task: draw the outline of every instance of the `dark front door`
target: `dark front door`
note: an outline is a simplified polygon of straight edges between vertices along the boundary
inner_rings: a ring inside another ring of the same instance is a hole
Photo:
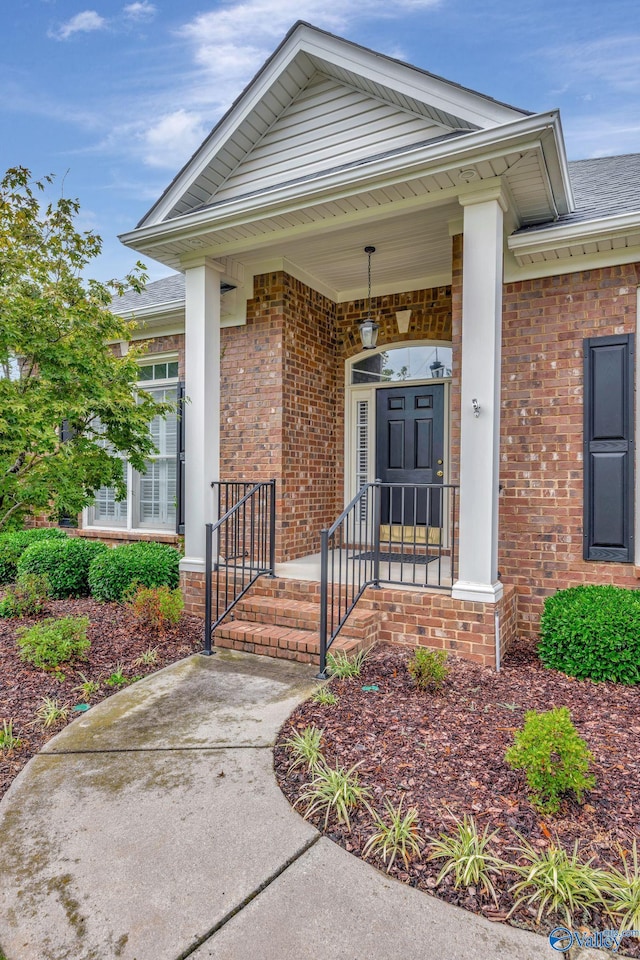
[[[376,477],[384,482],[408,485],[404,490],[383,488],[381,523],[386,524],[441,526],[442,505],[441,490],[410,490],[410,484],[441,484],[444,476],[444,384],[418,386],[400,385],[394,387],[376,390],[377,403],[376,416],[377,429]]]

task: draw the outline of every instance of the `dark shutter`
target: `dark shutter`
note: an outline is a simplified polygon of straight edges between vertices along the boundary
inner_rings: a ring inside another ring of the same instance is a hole
[[[586,339],[584,343],[584,560],[633,562],[634,486],[634,335],[622,335]]]
[[[182,381],[177,387],[177,449],[176,454],[177,458],[176,471],[176,532],[184,536],[185,526],[185,401],[185,385]]]

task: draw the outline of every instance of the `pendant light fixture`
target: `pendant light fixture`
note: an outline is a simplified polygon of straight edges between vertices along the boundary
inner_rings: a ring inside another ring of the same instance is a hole
[[[367,350],[376,348],[379,326],[373,319],[371,315],[371,256],[377,249],[373,246],[367,246],[363,249],[368,258],[368,304],[367,317],[360,324],[360,333],[363,349]]]

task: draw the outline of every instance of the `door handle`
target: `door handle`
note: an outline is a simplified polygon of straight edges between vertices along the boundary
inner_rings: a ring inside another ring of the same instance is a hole
[[[438,470],[436,474],[439,477],[443,477],[443,472],[442,470]]]

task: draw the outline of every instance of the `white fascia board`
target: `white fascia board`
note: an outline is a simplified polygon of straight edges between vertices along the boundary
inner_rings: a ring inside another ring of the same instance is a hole
[[[157,326],[150,324],[147,326],[138,326],[130,338],[130,342],[145,340],[154,340],[163,337],[184,334],[185,330],[184,316],[181,321],[169,324],[163,323]],[[157,356],[153,354],[149,356]]]
[[[566,154],[565,144],[559,112],[556,111],[556,122],[549,126],[541,138],[546,172],[548,176],[559,215],[571,212],[575,209],[575,203]]]
[[[640,210],[634,212],[536,230],[526,233],[514,235],[508,238],[508,247],[516,257],[538,253],[544,253],[570,244],[591,242],[635,234],[640,230]]]
[[[348,187],[350,192],[388,185],[390,178],[409,178],[433,173],[516,150],[541,149],[541,134],[557,123],[558,113],[554,111],[517,120],[496,129],[474,131],[455,139],[422,145],[398,155],[388,156],[347,169],[322,174],[312,180],[276,186],[268,192],[231,199],[220,204],[161,223],[140,227],[118,237],[126,245],[142,251],[147,251],[146,242],[186,239],[209,231],[268,217],[283,212],[282,208],[297,209],[302,199],[305,206],[328,199]]]

